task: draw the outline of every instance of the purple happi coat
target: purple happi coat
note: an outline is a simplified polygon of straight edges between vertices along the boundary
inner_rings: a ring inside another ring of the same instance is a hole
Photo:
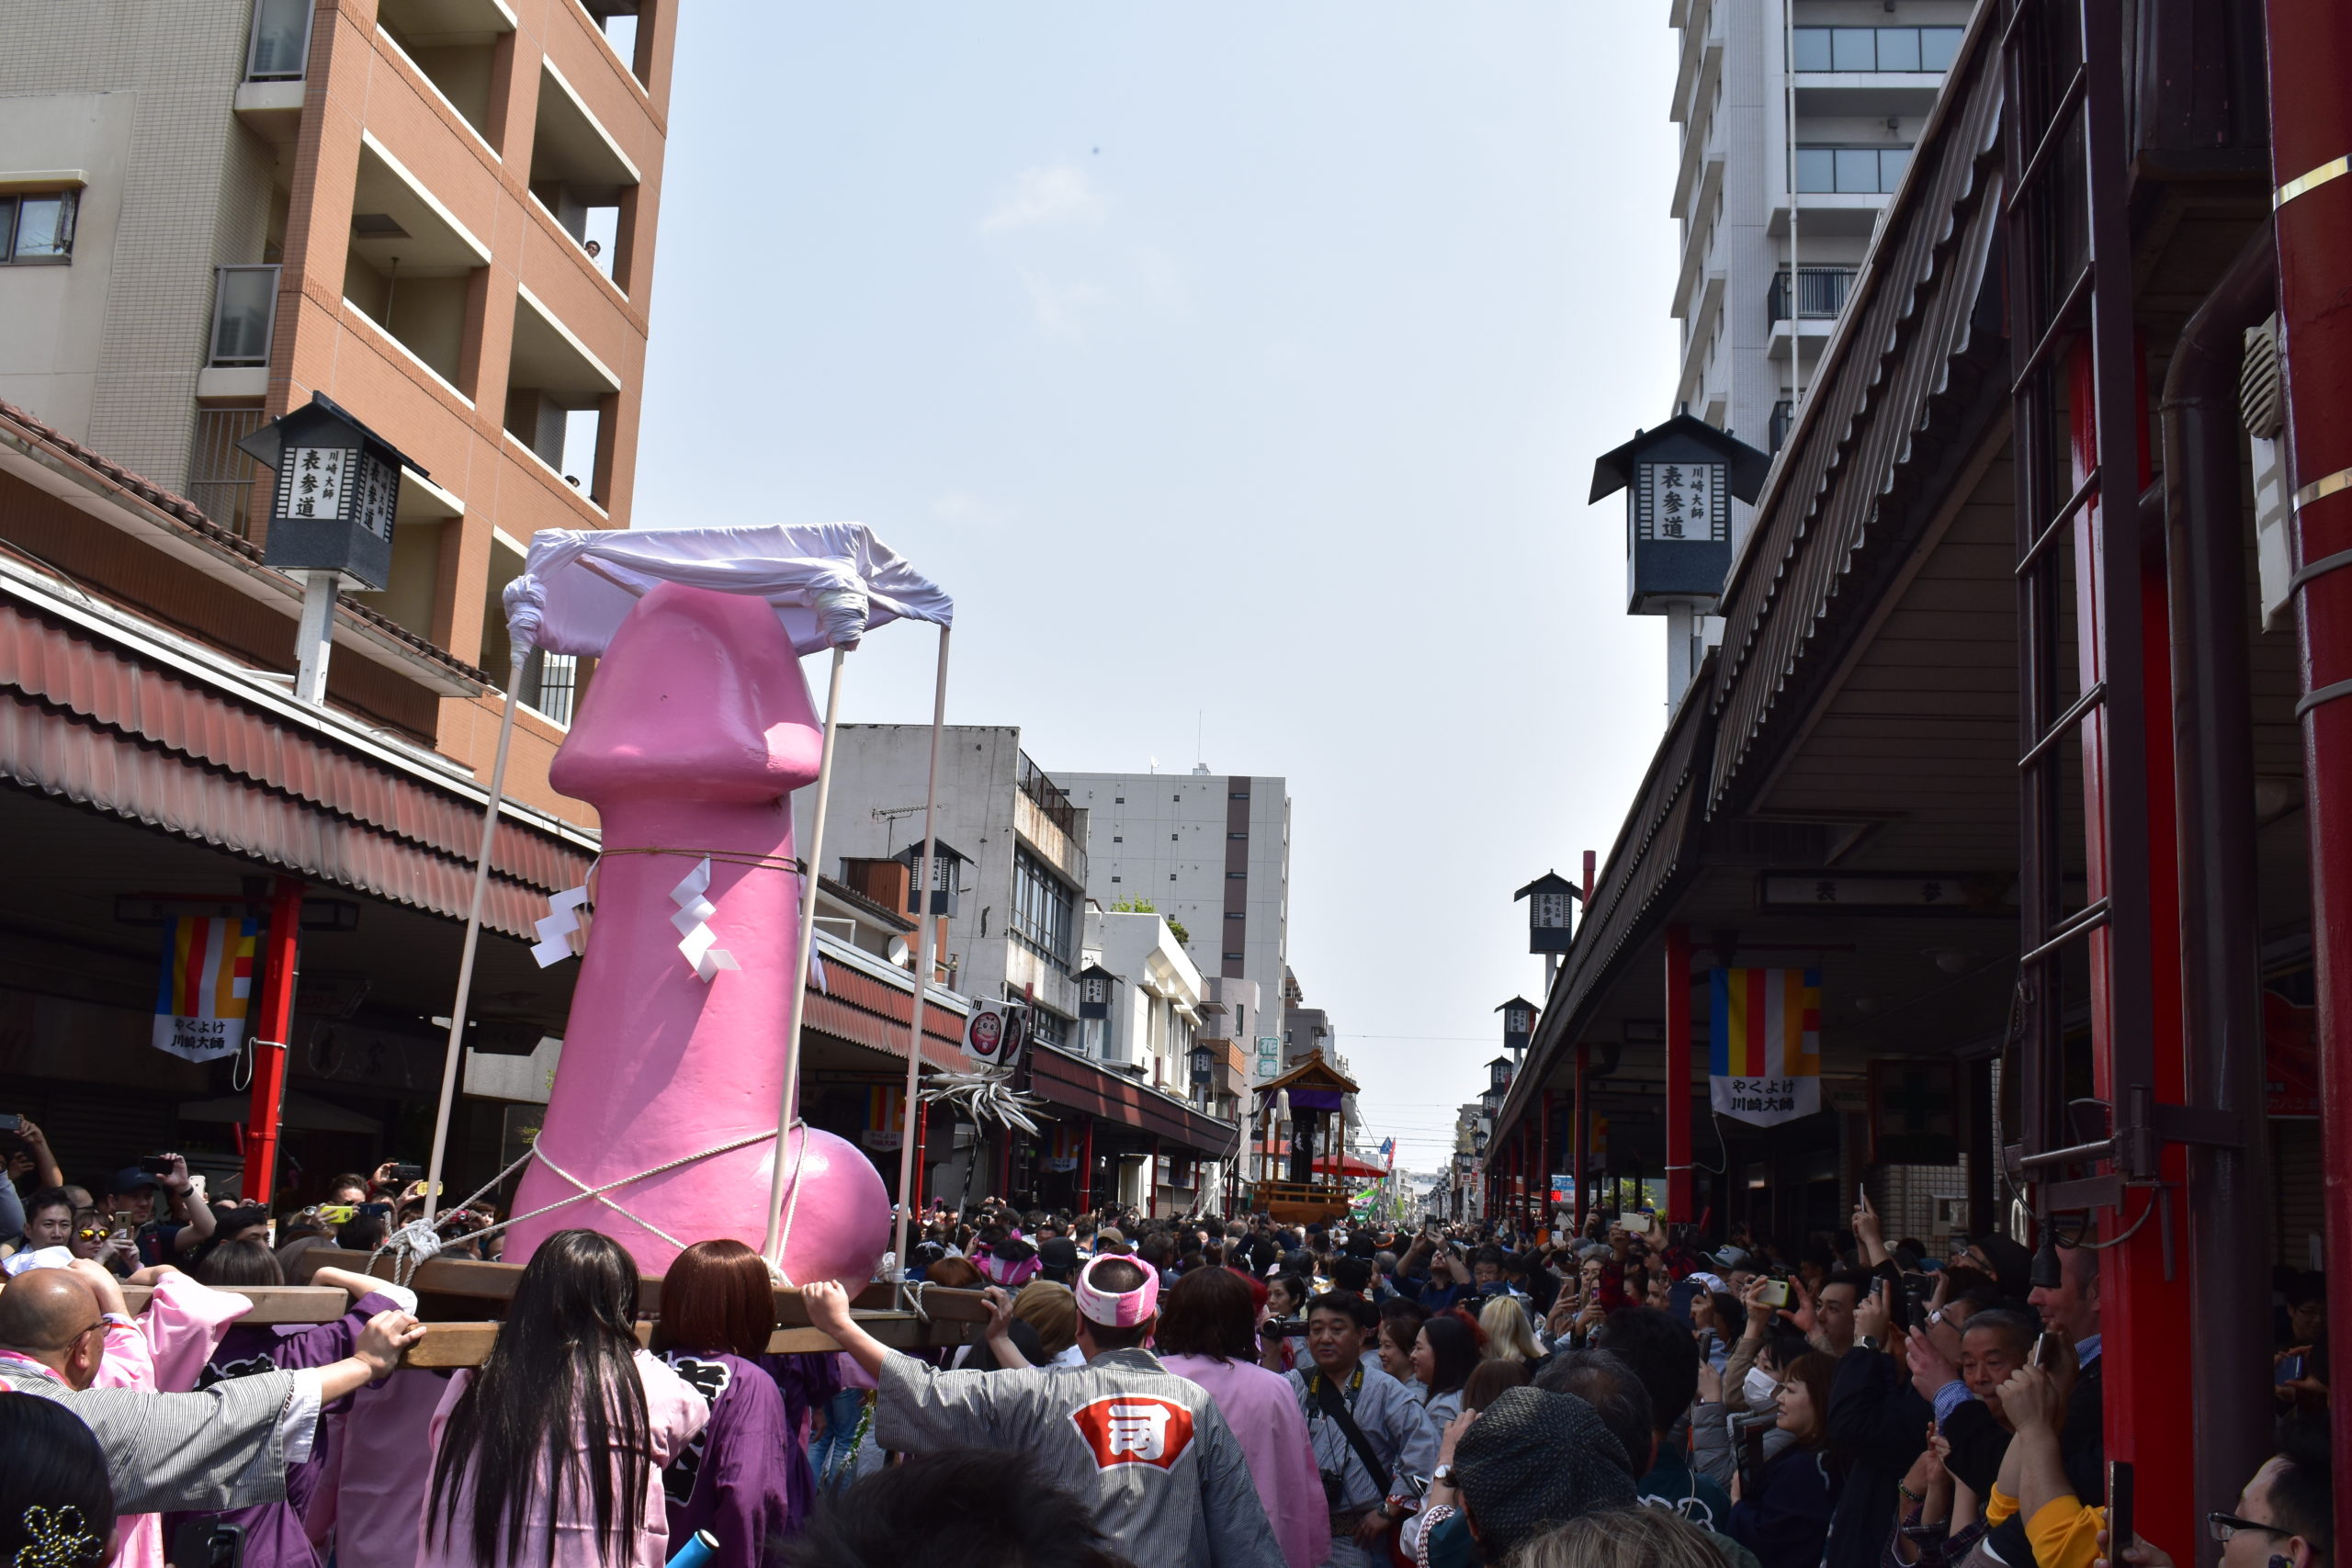
[[[709,1401],[710,1420],[662,1474],[672,1549],[682,1549],[696,1530],[708,1529],[719,1543],[712,1568],[754,1568],[778,1561],[780,1544],[801,1527],[812,1485],[797,1421],[790,1416],[785,1393],[766,1367],[732,1354],[671,1349],[662,1358],[678,1376]]]
[[[197,1382],[199,1389],[227,1379],[271,1371],[325,1366],[350,1357],[356,1340],[372,1316],[400,1304],[385,1295],[371,1293],[357,1300],[342,1317],[325,1325],[232,1325],[207,1362]],[[326,1463],[329,1426],[326,1416],[346,1409],[349,1397],[327,1405],[322,1413],[319,1438],[306,1462],[288,1467],[286,1500],[213,1514],[173,1513],[164,1517],[164,1535],[167,1546],[183,1524],[198,1519],[217,1520],[243,1528],[243,1568],[318,1568],[320,1557],[302,1522]]]

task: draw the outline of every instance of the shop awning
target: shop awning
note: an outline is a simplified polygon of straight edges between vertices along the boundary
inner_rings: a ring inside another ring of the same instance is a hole
[[[462,920],[484,796],[468,775],[445,761],[253,683],[206,661],[200,651],[101,607],[76,605],[14,575],[0,576],[0,779],[333,885]],[[494,846],[485,919],[491,928],[527,940],[549,894],[584,880],[594,840],[518,808],[503,815]]]
[[[1051,1045],[1034,1044],[1031,1056],[1031,1089],[1048,1102],[1154,1134],[1212,1158],[1228,1158],[1237,1145],[1237,1128],[1198,1113],[1178,1100]]]

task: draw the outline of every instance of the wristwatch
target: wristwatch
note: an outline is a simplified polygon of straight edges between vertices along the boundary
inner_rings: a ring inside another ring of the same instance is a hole
[[[1859,1336],[1855,1341],[1857,1346],[1866,1350],[1874,1352],[1883,1348],[1877,1337],[1873,1336]]]
[[[1455,1467],[1450,1463],[1439,1463],[1432,1471],[1430,1477],[1430,1483],[1434,1485],[1442,1484],[1450,1487],[1457,1487]]]

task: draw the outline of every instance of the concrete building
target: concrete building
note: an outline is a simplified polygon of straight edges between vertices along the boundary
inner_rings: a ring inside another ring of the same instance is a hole
[[[1079,1017],[1075,977],[1080,966],[1086,876],[1086,815],[1023,750],[1016,727],[949,727],[943,740],[937,838],[958,853],[944,962],[955,990],[975,998],[1031,998],[1037,1037],[1076,1050]],[[841,726],[837,734],[822,873],[856,886],[843,862],[887,860],[921,852],[931,731],[927,726]],[[794,796],[797,842],[808,845],[815,792],[804,790]]]
[[[189,0],[165,6],[0,0],[0,395],[59,434],[188,500],[232,537],[264,540],[271,481],[234,445],[265,420],[325,392],[430,471],[404,476],[390,588],[347,598],[343,617],[368,609],[432,649],[506,679],[503,620],[490,611],[535,530],[628,525],[676,10],[673,0],[381,0],[315,8],[306,0]],[[420,690],[364,658],[334,661],[330,700],[372,723],[486,770],[496,699]],[[584,809],[548,792],[544,774],[576,694],[571,660],[549,655],[527,670],[508,789],[525,801],[579,818]]]
[[[1679,37],[1679,64],[1668,110],[1681,135],[1670,211],[1681,230],[1680,260],[1668,307],[1680,327],[1676,406],[1762,450],[1778,451],[1887,203],[1908,165],[1910,149],[1934,103],[1972,9],[1969,0],[1671,0],[1668,19]],[[1712,602],[1651,610],[1669,617],[1670,669],[1686,678],[1722,633]],[[1747,502],[1730,502],[1735,550],[1753,520]]]
[[[1202,976],[1163,916],[1154,913],[1104,911],[1090,908],[1085,917],[1085,962],[1102,966],[1114,979],[1106,1018],[1085,1020],[1080,1039],[1086,1055],[1161,1089],[1192,1099],[1190,1053],[1203,1022],[1205,986]]]
[[[1257,995],[1229,994],[1226,1024],[1233,1040],[1247,1043],[1254,1076],[1261,1080],[1283,1070],[1282,1061],[1262,1043],[1280,1034],[1279,1016],[1267,1017],[1261,999],[1279,997],[1287,954],[1287,887],[1291,804],[1283,778],[1214,775],[1203,765],[1189,775],[1071,773],[1060,776],[1072,802],[1089,816],[1087,893],[1106,909],[1140,903],[1166,915],[1185,931],[1186,945],[1206,976],[1251,982]]]

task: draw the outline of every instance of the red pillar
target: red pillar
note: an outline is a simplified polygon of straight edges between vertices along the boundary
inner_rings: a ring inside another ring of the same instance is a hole
[[[2298,598],[2299,627],[2306,692],[2322,698],[2301,713],[2310,846],[2324,1160],[2324,1234],[2332,1340],[2352,1354],[2352,969],[2344,946],[2352,937],[2352,702],[2343,699],[2341,683],[2352,679],[2352,573],[2339,569],[2312,578]],[[2352,468],[2352,316],[2341,305],[2352,293],[2352,180],[2336,177],[2299,190],[2277,204],[2280,321],[2289,390],[2290,482],[2297,487],[2297,562],[2307,567],[2352,547],[2352,490],[2317,490]],[[2273,187],[2282,190],[2352,149],[2352,98],[2342,87],[2352,62],[2352,17],[2336,0],[2270,0],[2267,6]],[[2352,1498],[2352,1398],[2330,1401],[2336,1495]]]
[[[1574,1195],[1572,1224],[1580,1232],[1587,1214],[1589,1122],[1588,1093],[1589,1046],[1580,1043],[1576,1048],[1572,1106],[1571,1166]]]
[[[2149,876],[2150,1075],[2158,1102],[2179,1104],[2185,1093],[2179,975],[2179,913],[2167,588],[2162,549],[2143,546],[2141,590],[2143,757],[2109,756],[2105,710],[2098,710],[2083,726],[2087,899],[2107,897],[2115,857],[2142,855]],[[2138,1530],[2151,1540],[2194,1540],[2194,1424],[2180,1420],[2180,1346],[2195,1344],[2186,1271],[2165,1269],[2169,1246],[2161,1213],[2129,1240],[2099,1255],[2106,1454],[2133,1463]],[[2107,676],[2100,654],[2106,621],[2095,561],[2109,526],[2139,526],[2137,514],[2111,517],[2101,499],[2082,509],[2075,525],[2077,656],[2084,687]],[[2116,1038],[2108,1001],[2114,932],[2110,927],[2090,934],[2093,1094],[2113,1104],[2117,1094]],[[2105,842],[2102,784],[2109,770],[2138,769],[2145,778],[2148,840],[2141,846]],[[2098,460],[2088,345],[2078,345],[2072,365],[2074,483],[2080,485]],[[2104,1211],[2099,1224],[2110,1239],[2131,1225],[2154,1193],[2126,1194],[2127,1212]],[[2175,1144],[2160,1146],[2161,1175],[2179,1193],[2187,1173],[2186,1150]],[[2142,442],[2139,483],[2124,494],[2137,494],[2149,479],[2148,443]],[[2144,383],[2136,402],[2145,408]]]
[[[275,881],[267,928],[261,942],[264,957],[260,990],[253,1020],[253,1068],[241,1194],[246,1202],[267,1206],[273,1194],[287,1065],[287,1050],[298,970],[299,932],[304,888],[302,882],[281,874]]]
[[[1688,1223],[1695,1217],[1691,1168],[1690,1061],[1691,1044],[1690,989],[1691,945],[1687,926],[1669,926],[1666,932],[1664,1106],[1668,1219],[1676,1223]]]
[[[1550,1144],[1555,1098],[1554,1091],[1547,1088],[1541,1091],[1538,1100],[1537,1166],[1536,1179],[1539,1184],[1537,1213],[1539,1227],[1548,1227],[1551,1212],[1551,1167],[1554,1162],[1554,1151]]]
[[[1078,1186],[1078,1209],[1081,1214],[1091,1208],[1091,1180],[1094,1165],[1094,1119],[1089,1115],[1084,1125],[1080,1180]]]

